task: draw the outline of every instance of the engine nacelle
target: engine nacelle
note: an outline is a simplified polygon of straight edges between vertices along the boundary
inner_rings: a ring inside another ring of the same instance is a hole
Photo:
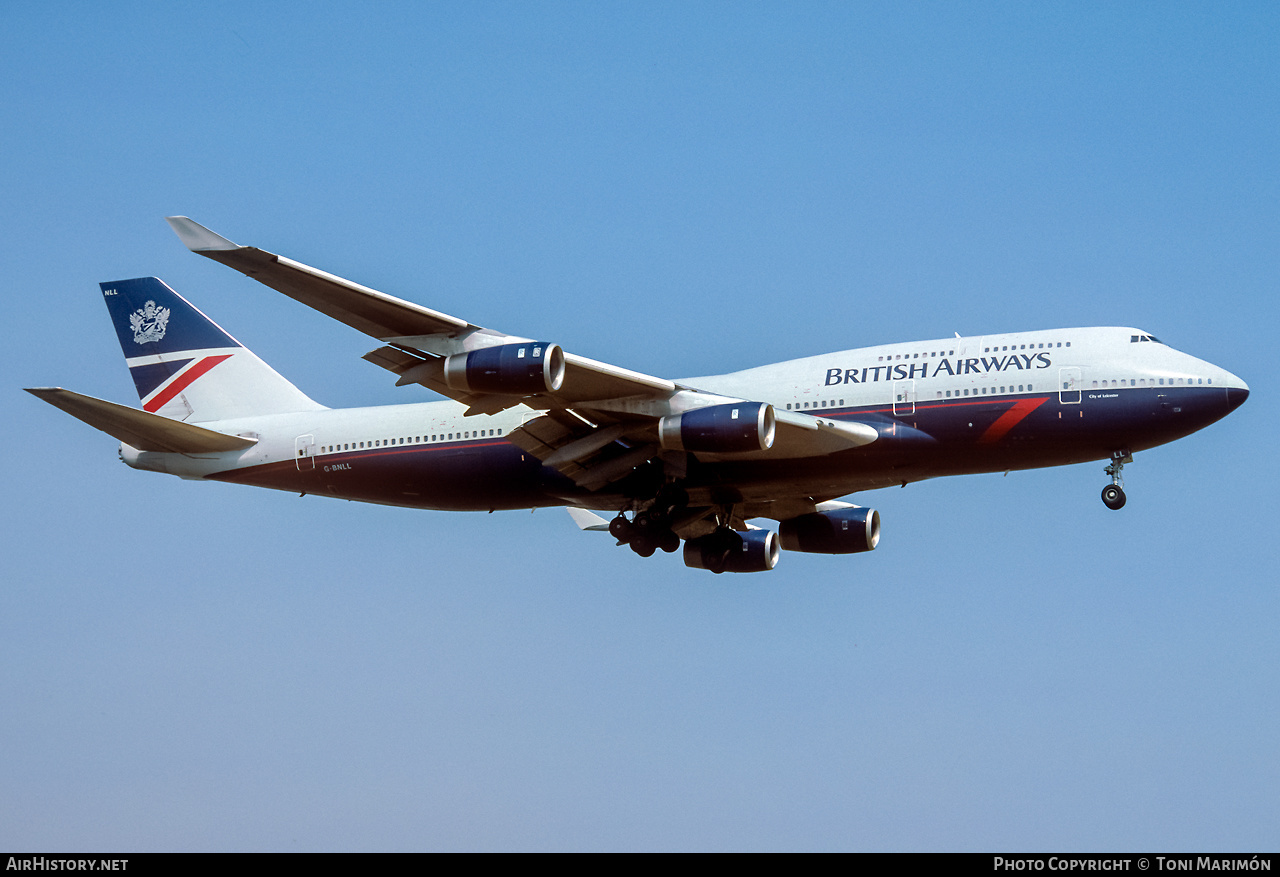
[[[772,405],[758,402],[742,402],[703,407],[677,415],[662,417],[659,423],[660,443],[664,449],[712,453],[740,453],[767,450],[773,445],[776,428],[776,418]]]
[[[559,345],[543,342],[525,342],[485,348],[447,357],[443,365],[445,383],[452,389],[469,392],[523,396],[557,391],[562,385],[565,373],[565,357]]]
[[[709,535],[686,541],[684,547],[684,562],[688,567],[711,570],[716,573],[727,572],[754,572],[771,570],[776,566],[780,553],[777,534],[770,530],[752,530],[744,533],[728,530],[721,530]]]
[[[880,535],[880,520],[877,510],[866,508],[850,508],[807,514],[780,522],[779,534],[782,547],[789,551],[831,554],[846,554],[873,550],[877,546]]]

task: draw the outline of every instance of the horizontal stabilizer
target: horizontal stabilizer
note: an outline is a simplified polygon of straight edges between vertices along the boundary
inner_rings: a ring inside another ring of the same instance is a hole
[[[609,532],[609,521],[591,511],[578,507],[569,506],[566,510],[574,522],[583,531],[600,531]]]
[[[139,450],[188,454],[233,451],[249,447],[256,443],[255,439],[229,435],[140,410],[58,388],[27,388],[27,391],[95,428]]]

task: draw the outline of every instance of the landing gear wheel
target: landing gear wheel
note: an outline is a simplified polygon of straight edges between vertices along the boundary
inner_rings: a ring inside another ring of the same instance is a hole
[[[1105,467],[1104,472],[1112,479],[1112,483],[1103,489],[1101,496],[1104,503],[1110,510],[1118,510],[1126,504],[1126,497],[1123,487],[1123,481],[1122,472],[1125,464],[1133,462],[1132,453],[1127,449],[1120,449],[1112,452],[1109,465]]]
[[[630,542],[634,536],[635,532],[635,526],[620,513],[617,517],[610,521],[609,526],[609,531],[610,535],[617,539],[619,544],[626,544]]]
[[[642,513],[645,518],[647,527],[652,530],[659,531],[667,528],[670,523],[670,516],[666,510],[655,506],[646,513]]]
[[[634,526],[640,531],[651,533],[661,529],[665,526],[665,522],[661,520],[660,515],[651,510],[645,512],[641,512],[635,515],[633,521]]]
[[[659,538],[659,547],[666,553],[673,553],[679,549],[680,545],[680,540],[677,534],[668,529],[663,532]]]
[[[1101,494],[1102,500],[1107,507],[1112,510],[1119,510],[1125,505],[1127,498],[1123,489],[1118,485],[1113,484],[1105,486]]]
[[[630,544],[630,546],[635,553],[642,557],[651,557],[655,552],[658,546],[652,537],[647,534],[641,533],[634,538]]]

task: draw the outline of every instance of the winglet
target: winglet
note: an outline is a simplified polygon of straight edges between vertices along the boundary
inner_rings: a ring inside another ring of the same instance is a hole
[[[238,245],[223,237],[185,216],[173,216],[165,218],[186,247],[193,252],[232,250],[241,249]]]

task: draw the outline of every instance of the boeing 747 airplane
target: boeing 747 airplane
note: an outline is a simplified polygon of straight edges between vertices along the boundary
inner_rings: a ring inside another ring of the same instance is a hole
[[[822,355],[715,376],[670,380],[587,359],[552,343],[509,335],[370,289],[278,255],[233,243],[184,216],[167,219],[185,245],[378,340],[365,359],[395,374],[398,385],[422,384],[450,401],[335,410],[316,403],[156,277],[100,284],[141,402],[140,410],[53,387],[28,391],[119,440],[121,460],[133,468],[360,501],[425,509],[486,510],[565,506],[581,529],[603,530],[641,556],[682,549],[685,564],[719,573],[772,570],[784,550],[836,554],[872,551],[881,537],[879,513],[838,499],[850,494],[942,476],[1108,461],[1102,501],[1113,510],[1126,504],[1121,472],[1134,453],[1184,437],[1227,415],[1248,398],[1247,384],[1227,370],[1173,349],[1142,329],[1114,327],[1072,328],[891,344]],[[777,531],[750,525],[752,519],[774,519]]]

